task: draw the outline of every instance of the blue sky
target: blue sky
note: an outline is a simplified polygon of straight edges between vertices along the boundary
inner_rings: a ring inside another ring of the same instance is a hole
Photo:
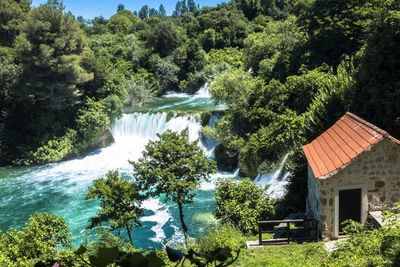
[[[77,16],[81,15],[86,19],[90,19],[101,15],[106,18],[108,18],[116,13],[117,8],[118,4],[122,4],[126,7],[124,8],[132,11],[136,10],[138,11],[142,6],[147,4],[150,8],[154,8],[158,9],[159,5],[163,4],[167,11],[167,15],[171,15],[175,7],[177,0],[170,1],[164,0],[149,0],[145,1],[125,0],[64,0],[63,2],[66,7],[66,11],[71,11],[73,15]],[[195,4],[200,4],[201,7],[206,6],[215,6],[220,3],[225,2],[229,2],[229,0],[221,1],[223,0],[195,0]],[[38,6],[43,3],[47,3],[47,0],[33,0],[32,3],[33,6]]]

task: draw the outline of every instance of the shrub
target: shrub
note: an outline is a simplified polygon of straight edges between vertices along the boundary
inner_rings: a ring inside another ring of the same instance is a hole
[[[266,192],[266,188],[262,188],[259,184],[253,183],[248,179],[237,181],[230,179],[223,180],[221,178],[217,183],[215,195],[216,209],[216,217],[222,220],[222,223],[230,223],[238,228],[242,232],[246,234],[251,233],[255,233],[257,230],[257,221],[261,219],[265,220],[270,218],[274,215],[275,209],[275,200],[271,199]]]
[[[230,224],[222,224],[216,228],[210,229],[207,236],[202,237],[197,241],[197,245],[200,253],[204,254],[209,253],[219,248],[229,248],[235,251],[245,246],[246,237],[236,228]]]
[[[3,266],[32,266],[40,261],[45,262],[51,260],[58,260],[67,259],[71,254],[67,252],[71,249],[71,242],[70,235],[68,232],[68,227],[64,219],[55,215],[35,213],[30,218],[23,229],[19,231],[11,228],[8,232],[4,234],[0,233],[0,263]]]

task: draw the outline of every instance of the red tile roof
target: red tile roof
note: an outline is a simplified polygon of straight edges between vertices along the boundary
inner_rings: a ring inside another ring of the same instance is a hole
[[[310,143],[302,147],[310,166],[314,174],[315,178],[327,178],[336,173],[338,170],[343,168],[353,160],[361,153],[383,139],[387,138],[400,145],[400,141],[391,136],[385,131],[371,124],[351,113],[349,111],[342,117],[331,127]]]

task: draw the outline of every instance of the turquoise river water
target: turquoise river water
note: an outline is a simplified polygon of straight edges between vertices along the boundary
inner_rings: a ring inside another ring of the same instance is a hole
[[[148,141],[156,138],[156,134],[169,129],[176,131],[189,127],[189,136],[191,140],[200,139],[199,143],[209,157],[213,158],[213,152],[216,142],[202,137],[200,131],[201,127],[198,116],[192,115],[176,116],[167,121],[167,112],[187,110],[193,111],[216,110],[225,109],[222,105],[215,105],[209,95],[205,84],[196,95],[190,95],[170,93],[161,98],[155,99],[148,104],[147,112],[134,112],[125,114],[111,125],[110,130],[114,138],[115,142],[108,147],[95,151],[84,157],[61,162],[32,167],[10,167],[0,168],[0,229],[5,233],[11,226],[20,230],[33,212],[41,212],[54,213],[65,218],[69,226],[74,239],[73,243],[77,246],[87,237],[91,240],[95,235],[95,230],[86,230],[89,218],[95,215],[99,203],[95,200],[84,200],[85,196],[94,179],[105,176],[108,170],[118,169],[123,176],[131,176],[134,170],[127,160],[134,161],[138,159]],[[165,203],[162,199],[154,198],[144,202],[142,206],[146,209],[145,216],[141,218],[144,227],[134,229],[133,236],[135,246],[142,248],[160,247],[167,242],[172,243],[182,242],[183,236],[180,226],[177,207],[172,203]],[[193,237],[202,236],[206,231],[209,220],[209,214],[216,209],[213,201],[214,189],[214,182],[219,178],[236,177],[238,173],[219,173],[212,176],[211,182],[201,182],[201,189],[197,194],[194,205],[185,205],[184,210],[186,224],[190,226],[189,235]],[[272,174],[264,178],[263,184],[273,183],[276,175]],[[210,120],[210,125],[219,118],[214,114]],[[126,233],[121,229],[121,236]]]

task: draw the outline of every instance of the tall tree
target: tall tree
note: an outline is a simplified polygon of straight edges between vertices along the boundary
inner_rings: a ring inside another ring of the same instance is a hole
[[[107,24],[108,28],[114,33],[118,33],[117,32],[121,33],[126,34],[129,32],[133,25],[140,21],[138,17],[130,11],[128,10],[122,10],[111,16]]]
[[[149,46],[153,47],[155,53],[159,53],[160,57],[165,57],[169,55],[173,51],[182,43],[181,37],[174,24],[169,21],[163,21],[158,23],[156,27],[152,27],[147,34],[147,42]]]
[[[123,4],[119,4],[117,8],[117,12],[119,12],[125,10],[125,6]]]
[[[160,4],[158,11],[159,14],[165,16],[166,15],[166,11],[164,5]]]
[[[23,65],[22,84],[21,88],[18,92],[20,98],[29,98],[39,102],[47,108],[58,110],[64,109],[75,104],[81,94],[77,86],[90,80],[93,79],[93,75],[85,71],[80,64],[82,57],[89,49],[87,45],[83,31],[80,28],[80,24],[74,20],[73,16],[64,13],[62,3],[56,0],[53,0],[32,10],[29,18],[23,26],[21,32],[16,41],[17,60]]]
[[[140,19],[144,19],[148,17],[149,15],[149,7],[146,5],[144,5],[139,11],[138,15]]]
[[[191,12],[196,12],[197,10],[197,8],[194,0],[188,0],[188,11]]]
[[[149,17],[153,16],[158,14],[158,11],[154,8],[150,8],[149,11]]]
[[[198,140],[190,142],[188,138],[188,128],[179,133],[168,130],[162,134],[158,134],[158,140],[149,142],[146,146],[142,156],[137,162],[131,162],[134,168],[136,181],[141,190],[148,192],[148,196],[158,196],[165,193],[166,198],[175,202],[178,206],[181,225],[184,233],[186,246],[188,245],[188,228],[184,221],[183,206],[186,204],[192,204],[196,195],[194,191],[200,189],[200,181],[204,180],[208,181],[210,174],[216,172],[216,165],[214,161],[207,161],[207,158],[203,151],[198,145]]]
[[[89,192],[86,196],[86,199],[99,198],[101,209],[99,209],[97,215],[90,219],[91,225],[87,228],[92,228],[104,222],[109,222],[112,230],[115,230],[121,228],[125,228],[127,232],[130,242],[133,243],[131,232],[134,227],[142,226],[138,218],[144,214],[144,210],[139,206],[144,199],[144,196],[139,193],[134,183],[119,176],[118,170],[113,171],[109,171],[106,178],[101,178],[94,181],[93,182],[94,187],[88,187]]]

